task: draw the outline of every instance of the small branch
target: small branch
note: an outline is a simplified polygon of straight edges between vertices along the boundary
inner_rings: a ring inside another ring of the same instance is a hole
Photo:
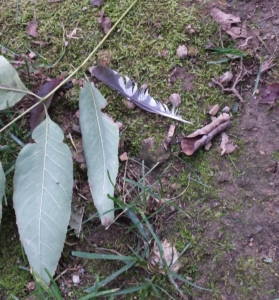
[[[242,102],[244,102],[243,98],[242,97],[237,90],[236,87],[237,84],[242,81],[243,77],[248,73],[245,69],[243,72],[243,63],[241,59],[240,69],[241,68],[239,73],[236,78],[231,88],[226,88],[218,81],[213,78],[212,77],[212,82],[217,85],[223,90],[221,91],[232,93]]]

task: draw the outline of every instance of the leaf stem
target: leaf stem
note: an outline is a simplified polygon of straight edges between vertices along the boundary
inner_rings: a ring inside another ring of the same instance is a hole
[[[36,97],[40,99],[43,99],[32,92],[28,90],[24,90],[18,89],[7,87],[0,86],[0,90],[12,91],[22,93],[31,95]]]
[[[0,133],[4,131],[6,129],[12,124],[29,112],[35,107],[44,101],[48,98],[54,93],[62,86],[66,83],[67,83],[69,79],[79,71],[89,60],[97,51],[103,44],[107,39],[111,33],[129,12],[132,8],[137,2],[139,0],[134,0],[132,3],[112,27],[110,30],[99,43],[84,61],[66,78],[54,89],[47,95],[45,97],[41,98],[40,99],[40,101],[33,105],[20,115],[14,119],[0,130]],[[38,98],[39,98],[38,96],[32,93],[34,95]]]

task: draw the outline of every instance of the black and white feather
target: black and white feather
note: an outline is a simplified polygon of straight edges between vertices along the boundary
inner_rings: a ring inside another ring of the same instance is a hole
[[[171,110],[165,105],[150,96],[147,89],[143,89],[139,90],[136,82],[133,86],[131,79],[125,76],[125,83],[122,76],[117,72],[107,67],[101,66],[97,66],[90,68],[91,73],[98,79],[103,82],[111,88],[119,92],[119,93],[139,107],[151,113],[154,113],[180,121],[190,124],[193,124],[190,122],[182,119],[178,112],[173,106]]]

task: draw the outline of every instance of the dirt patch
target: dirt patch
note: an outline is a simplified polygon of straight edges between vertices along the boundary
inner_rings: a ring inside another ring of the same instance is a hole
[[[236,137],[243,142],[242,149],[237,159],[232,162],[229,158],[211,157],[212,168],[217,169],[216,176],[216,185],[220,188],[219,199],[223,215],[218,222],[210,222],[206,224],[199,247],[205,247],[207,254],[204,258],[203,263],[199,264],[201,276],[197,283],[202,285],[215,283],[219,291],[215,296],[195,291],[191,299],[275,299],[279,294],[278,270],[279,266],[279,227],[278,220],[279,212],[278,177],[279,142],[276,136],[279,128],[279,111],[278,106],[271,110],[266,106],[260,103],[260,96],[253,96],[252,91],[254,84],[255,76],[251,76],[248,82],[242,83],[242,95],[246,101],[241,108],[241,114],[234,126],[229,132],[230,136]],[[278,20],[279,10],[274,1],[233,1],[226,12],[239,16],[248,22],[249,34],[253,36],[250,46],[254,48],[255,53],[260,53],[267,58],[271,55],[277,55],[278,42],[276,37],[279,30]],[[259,89],[263,90],[266,83],[278,80],[276,73],[271,72],[261,76]],[[230,247],[223,253],[222,248],[226,242],[230,242]],[[213,214],[217,207],[211,204]]]

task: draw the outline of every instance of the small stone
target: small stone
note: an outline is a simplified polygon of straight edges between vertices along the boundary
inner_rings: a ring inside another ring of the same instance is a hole
[[[210,109],[209,114],[212,116],[216,116],[219,110],[220,110],[220,106],[217,104],[215,105]]]
[[[73,283],[76,284],[80,283],[80,279],[79,275],[73,275],[72,278]]]
[[[82,8],[82,11],[86,11],[88,8],[89,7],[85,6]]]
[[[235,114],[238,112],[238,107],[239,107],[237,102],[236,102],[233,107],[232,109],[232,113]]]
[[[120,158],[120,161],[127,161],[128,160],[128,156],[127,152],[124,152],[121,156],[120,154],[119,160]]]
[[[181,103],[181,98],[179,94],[175,93],[174,93],[170,95],[169,100],[174,107],[178,107]]]
[[[212,202],[211,204],[211,208],[216,208],[220,206],[221,204],[222,203],[215,201],[217,202]]]
[[[226,72],[218,78],[218,81],[223,84],[226,83],[228,83],[232,80],[233,76],[232,72],[228,71]]]
[[[224,113],[229,113],[230,111],[230,107],[226,106],[222,109],[223,114]]]
[[[258,225],[255,227],[254,234],[258,234],[258,233],[262,232],[263,228],[261,225]]]
[[[187,57],[188,51],[185,45],[179,45],[178,49],[177,47],[177,52],[176,52],[178,57],[182,59],[185,59]]]
[[[125,99],[124,98],[123,103],[124,105],[127,109],[132,110],[135,108],[135,105],[132,101]]]
[[[116,125],[117,125],[119,130],[122,130],[124,127],[123,123],[116,121]]]
[[[81,132],[80,126],[75,124],[72,124],[72,132],[80,134]]]
[[[279,19],[278,19],[276,20],[275,20],[272,22],[274,26],[275,25],[279,25]]]

